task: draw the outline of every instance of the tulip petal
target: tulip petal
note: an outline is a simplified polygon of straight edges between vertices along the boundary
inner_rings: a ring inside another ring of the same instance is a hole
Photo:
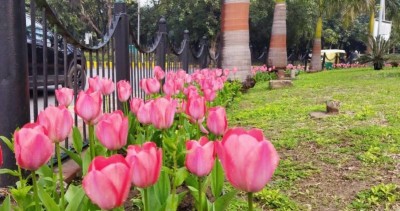
[[[93,202],[103,209],[111,209],[116,207],[118,194],[117,189],[108,177],[108,176],[99,171],[94,170],[89,172],[82,181],[82,185],[86,193],[91,200]]]
[[[109,165],[104,168],[103,168],[101,172],[105,174],[112,183],[116,189],[116,190],[120,190],[120,191],[117,196],[116,206],[120,206],[121,205],[123,201],[125,201],[128,195],[131,186],[130,177],[128,176],[130,170],[128,166],[122,163],[114,163],[116,164]]]

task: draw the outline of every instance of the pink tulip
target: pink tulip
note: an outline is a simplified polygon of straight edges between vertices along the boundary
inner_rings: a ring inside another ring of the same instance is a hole
[[[94,76],[96,77],[90,78],[88,79],[89,85],[89,89],[87,90],[91,90],[88,92],[97,92],[95,91],[101,92],[102,88],[102,79],[98,76]]]
[[[104,77],[101,81],[102,87],[101,86],[101,91],[103,95],[110,95],[115,89],[114,83],[111,79],[105,78]]]
[[[130,102],[130,109],[133,114],[137,115],[139,109],[144,103],[143,99],[137,98],[132,98]]]
[[[121,148],[126,145],[127,141],[129,126],[128,118],[124,116],[121,110],[118,110],[109,114],[104,114],[96,126],[95,130],[96,136],[99,140],[101,144],[110,150],[117,150]]]
[[[61,105],[65,105],[63,106],[68,107],[71,103],[73,99],[73,89],[65,88],[60,88],[55,91],[56,98],[60,106]]]
[[[108,210],[119,207],[124,203],[128,196],[130,190],[131,184],[130,179],[131,177],[130,172],[130,168],[128,164],[125,160],[123,156],[117,154],[107,158],[100,156],[94,158],[89,167],[87,175],[84,178],[82,182],[83,189],[92,202],[99,206],[101,209]]]
[[[216,98],[216,91],[215,91],[211,89],[206,89],[202,92],[204,92],[204,96],[206,101],[211,102]]]
[[[221,142],[217,142],[216,149],[217,153],[227,177],[228,181],[236,188],[248,192],[257,192],[263,189],[271,178],[279,162],[279,156],[271,142],[265,139],[262,131],[258,129],[254,129],[247,131],[242,128],[235,128],[229,130],[225,133]]]
[[[38,123],[42,125],[47,131],[47,134],[50,139],[54,142],[60,142],[66,139],[70,133],[73,126],[73,120],[70,112],[63,106],[58,107],[50,106],[40,113],[38,117]]]
[[[159,178],[162,165],[162,150],[158,148],[155,143],[151,142],[145,142],[142,147],[136,145],[132,145],[128,147],[127,153],[126,160],[130,167],[132,177],[131,178],[131,182],[136,186],[140,188],[146,188],[155,184]]]
[[[166,80],[163,86],[163,91],[166,96],[171,96],[175,94],[176,94],[175,91],[175,84],[173,80]]]
[[[159,98],[153,101],[151,108],[151,112],[150,116],[152,124],[158,129],[166,129],[172,126],[177,105],[176,101],[172,100],[169,100],[165,98]]]
[[[209,111],[207,119],[207,126],[210,131],[214,134],[220,136],[224,134],[226,130],[228,125],[227,124],[226,112],[224,107],[217,106],[217,107],[210,108]]]
[[[15,157],[18,165],[22,168],[28,170],[35,171],[48,162],[54,153],[54,145],[45,133],[45,128],[37,123],[35,124],[28,124],[19,130],[14,133],[14,147]]]
[[[117,88],[118,98],[120,102],[126,102],[129,98],[132,92],[132,90],[131,86],[129,82],[125,80],[122,80],[117,83]]]
[[[206,106],[204,97],[200,96],[191,96],[188,100],[186,106],[186,114],[188,114],[191,118],[191,119],[196,121],[201,120],[204,118],[206,110]]]
[[[224,75],[227,76],[228,76],[230,72],[229,69],[225,69],[224,71]]]
[[[151,124],[151,116],[152,110],[151,110],[153,102],[153,100],[151,100],[141,105],[138,110],[137,114],[137,118],[140,123],[147,125],[147,124]]]
[[[223,69],[217,69],[215,70],[216,76],[220,77],[221,76],[223,71],[221,70]]]
[[[161,80],[164,79],[165,75],[165,73],[160,66],[155,66],[154,69],[154,76],[157,80]]]
[[[208,141],[207,137],[203,136],[199,141],[191,140],[186,143],[186,147],[187,151],[185,163],[186,168],[192,173],[199,177],[207,176],[211,171],[214,165],[215,159],[214,142]]]
[[[92,124],[90,125],[96,124],[102,112],[101,111],[102,101],[101,94],[98,92],[89,93],[87,92],[81,91],[78,96],[75,107],[75,113],[81,117],[87,124]]]
[[[160,91],[161,85],[159,81],[155,78],[149,78],[147,79],[142,79],[140,82],[140,86],[144,91],[147,95],[158,93]]]

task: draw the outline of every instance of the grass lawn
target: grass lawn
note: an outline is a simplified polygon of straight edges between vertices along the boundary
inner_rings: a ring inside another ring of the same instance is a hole
[[[277,90],[269,90],[267,82],[257,83],[255,87],[239,97],[235,101],[228,109],[229,127],[239,126],[248,128],[255,127],[262,128],[267,138],[271,140],[277,149],[281,159],[277,170],[271,181],[264,190],[256,195],[258,209],[263,210],[273,209],[294,210],[400,210],[400,69],[391,69],[387,68],[381,71],[375,71],[371,69],[351,69],[326,71],[313,74],[302,73],[294,82],[294,87]],[[310,111],[325,111],[325,103],[328,99],[341,101],[340,114],[322,119],[314,119],[309,116]],[[231,205],[230,209],[241,209],[247,207],[243,197],[238,199]]]

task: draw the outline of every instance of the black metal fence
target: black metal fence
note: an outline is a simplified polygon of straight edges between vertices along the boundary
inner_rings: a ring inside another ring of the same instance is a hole
[[[59,87],[68,87],[74,89],[74,103],[79,91],[88,87],[87,78],[96,76],[109,78],[116,82],[120,80],[130,80],[133,90],[132,96],[144,98],[144,93],[139,87],[139,81],[143,78],[153,77],[153,69],[156,65],[167,71],[174,71],[181,69],[192,73],[195,69],[214,67],[218,64],[219,52],[210,53],[208,40],[204,37],[196,48],[190,45],[189,32],[185,30],[183,39],[179,47],[174,46],[172,41],[168,39],[166,22],[164,18],[159,19],[158,30],[155,34],[153,44],[143,45],[138,45],[135,34],[129,27],[129,20],[125,3],[114,3],[114,15],[111,25],[102,39],[97,41],[91,40],[88,45],[75,37],[66,28],[53,10],[45,0],[31,0],[27,5],[25,0],[5,0],[0,7],[0,13],[6,14],[7,18],[2,19],[0,31],[1,56],[7,54],[6,49],[11,50],[14,54],[1,59],[0,74],[0,99],[8,102],[0,106],[0,134],[10,137],[16,127],[22,127],[24,123],[35,121],[40,111],[51,105],[58,105],[53,91]],[[15,168],[15,161],[14,156],[3,143],[1,143],[4,153],[4,168]],[[115,110],[121,108],[114,92],[108,101],[103,103],[103,109],[106,107]],[[75,115],[75,126],[81,129],[86,140],[87,129],[86,124]],[[13,184],[14,180],[1,176],[0,186]],[[67,149],[70,144],[67,139],[64,144]],[[7,21],[14,26],[4,25]],[[12,37],[11,43],[7,38]],[[6,75],[11,72],[12,77]],[[14,109],[17,105],[21,109]]]

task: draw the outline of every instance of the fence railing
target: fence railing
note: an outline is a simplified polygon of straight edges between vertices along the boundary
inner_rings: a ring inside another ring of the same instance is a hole
[[[3,102],[6,99],[7,103],[0,105],[0,134],[10,138],[15,129],[30,121],[35,122],[40,112],[50,105],[58,105],[53,91],[61,86],[74,89],[74,102],[76,101],[78,92],[88,87],[88,78],[96,76],[109,78],[116,82],[120,80],[129,80],[133,88],[132,96],[144,98],[144,93],[139,87],[139,81],[144,78],[152,77],[154,66],[159,66],[167,71],[174,71],[181,69],[192,73],[195,69],[214,67],[218,64],[219,52],[210,52],[208,40],[204,37],[197,48],[192,48],[188,31],[183,32],[184,38],[179,47],[174,46],[172,41],[168,39],[166,20],[162,17],[158,23],[158,29],[154,37],[154,43],[145,45],[138,45],[135,34],[129,27],[129,20],[125,3],[114,3],[114,17],[106,34],[98,41],[91,40],[88,45],[75,37],[67,29],[54,11],[45,0],[31,0],[28,5],[24,0],[6,0],[0,8],[0,13],[8,15],[1,21],[8,21],[10,25],[0,24],[6,26],[0,29],[1,56],[6,54],[4,49],[8,49],[15,54],[5,56],[1,59],[0,72],[0,96]],[[4,153],[4,167],[12,169],[16,167],[14,155],[1,143]],[[106,107],[113,111],[121,107],[114,92],[108,101],[103,101],[103,111]],[[87,127],[70,108],[71,112],[75,117],[75,126],[81,129],[85,140],[88,133]],[[14,184],[15,180],[6,176],[0,176],[0,187]],[[70,141],[66,140],[63,144],[67,149],[70,145]],[[12,37],[11,43],[7,38]],[[30,8],[25,8],[26,4]]]

